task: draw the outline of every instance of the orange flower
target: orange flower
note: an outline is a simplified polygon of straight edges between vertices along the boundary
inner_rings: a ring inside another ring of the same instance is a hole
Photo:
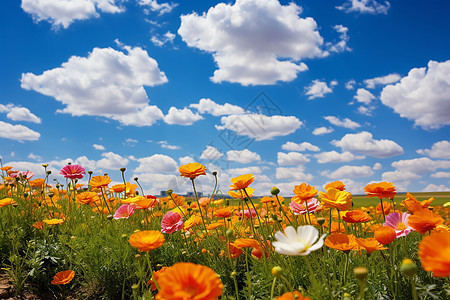
[[[345,221],[351,223],[358,223],[367,222],[371,220],[372,219],[368,213],[364,211],[360,210],[356,210],[352,211],[349,211],[341,218]]]
[[[225,225],[222,220],[221,221],[212,223],[206,226],[207,230],[213,230],[217,228]]]
[[[170,197],[164,198],[167,203],[168,203],[168,207],[171,209],[177,207],[177,205],[180,207],[187,207],[187,204],[185,203],[185,199],[183,196],[173,193],[171,194],[172,198]],[[173,197],[173,201],[172,199]]]
[[[1,167],[0,170],[4,171],[8,171],[12,169],[14,167],[8,166],[3,166],[5,167]]]
[[[434,201],[434,198],[431,198],[427,200],[421,201],[423,202],[418,201],[416,197],[409,193],[406,194],[406,199],[400,203],[407,207],[408,211],[412,212],[410,213],[416,213],[414,212],[424,209],[422,208],[427,208],[432,201]]]
[[[364,239],[360,238],[357,238],[356,241],[358,245],[366,250],[368,256],[370,256],[371,253],[376,250],[383,250],[387,249],[380,244],[377,239],[373,238],[368,238]]]
[[[240,248],[236,247],[231,243],[226,244],[228,245],[228,249],[231,257],[233,258],[237,258],[238,257],[242,254],[242,250]]]
[[[35,222],[32,226],[40,230],[44,228],[45,223],[43,222]]]
[[[356,237],[353,235],[349,235],[342,233],[334,233],[326,238],[325,243],[325,245],[331,248],[339,250],[346,252],[348,252],[351,250],[358,250],[359,247],[356,241]]]
[[[169,267],[162,267],[161,269],[153,273],[153,277],[147,282],[147,285],[151,285],[151,290],[153,291],[157,289],[155,282],[155,281],[158,282],[159,280],[160,275],[164,273],[168,268]]]
[[[294,186],[294,190],[293,191],[296,196],[295,196],[290,200],[300,204],[305,201],[316,196],[317,192],[317,191],[314,187],[309,185],[305,183],[302,183],[299,185]]]
[[[367,198],[374,197],[378,197],[381,201],[381,199],[386,198],[393,199],[396,194],[396,188],[393,184],[392,182],[381,182],[379,183],[375,183],[369,184],[364,187],[364,191],[367,195]]]
[[[232,190],[239,190],[247,188],[255,179],[256,178],[252,175],[254,174],[246,174],[239,176],[231,179],[231,180],[233,184],[229,186],[231,189]]]
[[[55,285],[59,285],[63,284],[64,285],[69,283],[70,282],[71,282],[75,275],[75,272],[72,270],[68,270],[64,271],[56,273],[52,281],[51,280],[51,284]]]
[[[112,185],[111,190],[115,193],[120,193],[124,191],[125,191],[125,184],[117,184],[113,186]]]
[[[44,184],[45,180],[41,178],[37,178],[31,181],[29,181],[29,183],[31,187],[42,187]]]
[[[450,262],[449,258],[450,254],[450,232],[442,232],[438,233],[435,233],[429,236],[424,237],[419,244],[419,249],[418,253],[421,261],[422,266],[425,271],[432,271],[434,277],[445,277],[450,276]]]
[[[376,207],[376,214],[383,214],[383,210],[384,210],[384,214],[387,215],[389,214],[391,207],[390,203],[386,202],[383,202],[383,209],[382,211],[381,203],[381,201]]]
[[[341,191],[344,191],[345,189],[345,184],[343,182],[339,181],[336,181],[329,183],[323,188],[326,190],[330,189],[328,188],[333,188],[337,189]]]
[[[374,230],[374,235],[376,240],[383,245],[389,244],[389,243],[393,242],[396,238],[396,231],[391,227],[387,226],[383,226]]]
[[[160,231],[152,230],[146,230],[135,233],[130,236],[129,241],[132,246],[136,248],[140,251],[149,251],[158,248],[162,246],[165,240],[164,235]]]
[[[142,197],[136,202],[134,203],[138,206],[137,208],[143,209],[147,209],[151,207],[153,207],[158,203],[155,196],[155,198],[150,198]]]
[[[233,207],[229,206],[227,207],[221,208],[214,211],[214,216],[221,218],[226,218],[230,217],[233,211]]]
[[[248,238],[239,238],[234,241],[233,246],[234,246],[240,249],[243,248],[260,248],[259,242],[254,239]]]
[[[84,192],[80,193],[75,196],[75,200],[79,203],[84,204],[89,204],[93,202],[95,202],[99,200],[97,193],[93,192]]]
[[[196,215],[192,215],[185,223],[184,221],[184,230],[188,230],[193,227],[201,224],[202,223],[202,219],[201,217]]]
[[[206,175],[206,170],[207,170],[205,166],[199,163],[188,163],[188,164],[180,166],[179,168],[180,176],[186,177],[192,180],[199,176],[200,175]]]
[[[53,218],[51,219],[45,219],[42,221],[46,224],[51,225],[56,225],[61,224],[65,221],[62,219]]]
[[[190,263],[181,262],[175,264],[159,276],[158,282],[160,289],[158,293],[155,297],[156,300],[194,300],[210,300],[217,299],[222,293],[223,285],[218,275],[211,268],[201,265]]]
[[[199,201],[200,206],[204,207],[208,206],[209,202],[210,202],[210,198],[206,197],[202,197],[198,199],[198,203]]]
[[[243,199],[247,197],[247,193],[249,197],[252,197],[255,190],[255,189],[248,187],[242,190],[238,190],[236,191],[232,190],[228,191],[228,195],[233,198],[239,199]],[[244,191],[245,189],[245,193]]]
[[[409,216],[408,225],[418,232],[424,234],[429,231],[435,228],[435,227],[444,223],[444,219],[439,215],[434,213],[430,210],[426,208],[416,211],[413,215]]]
[[[108,185],[111,181],[110,177],[106,175],[104,176],[96,176],[92,177],[89,183],[90,184],[92,188],[99,188],[108,186]]]
[[[0,207],[6,206],[7,205],[15,203],[13,202],[15,201],[11,198],[3,198],[5,199],[1,199],[0,202]]]
[[[352,194],[348,192],[332,188],[329,188],[326,192],[326,193],[321,192],[320,190],[319,195],[322,205],[326,207],[335,208],[342,210],[347,210],[351,209],[352,205]]]
[[[292,292],[287,292],[282,295],[275,298],[275,300],[312,300],[308,297],[304,297],[300,292],[296,291]]]

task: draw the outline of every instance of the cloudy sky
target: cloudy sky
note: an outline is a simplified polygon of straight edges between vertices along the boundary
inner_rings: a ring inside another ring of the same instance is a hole
[[[54,177],[67,162],[78,163],[98,175],[108,173],[116,183],[121,180],[120,168],[125,166],[128,181],[137,176],[147,193],[157,194],[169,188],[181,193],[190,190],[189,183],[178,176],[178,167],[189,162],[200,162],[207,166],[209,174],[199,179],[199,189],[207,194],[213,185],[212,171],[218,171],[221,190],[225,193],[232,177],[248,173],[256,175],[255,194],[264,196],[276,184],[286,196],[292,194],[293,186],[305,182],[320,187],[333,180],[342,180],[352,193],[361,194],[365,185],[371,182],[392,181],[401,192],[450,190],[450,17],[450,2],[446,0],[376,0],[296,1],[260,0],[214,1],[112,0],[24,0],[3,2],[0,12],[0,152],[3,164],[22,170],[30,170],[43,177],[42,163],[49,163]]]

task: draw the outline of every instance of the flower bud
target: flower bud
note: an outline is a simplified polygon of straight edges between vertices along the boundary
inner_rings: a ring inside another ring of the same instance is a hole
[[[274,195],[278,195],[280,191],[277,187],[273,187],[271,190],[271,194]]]
[[[120,168],[121,173],[122,172],[125,172],[127,170],[125,169],[127,168],[124,167]]]
[[[403,259],[400,269],[402,273],[411,278],[415,275],[416,275],[418,270],[417,265],[410,259],[407,258]]]
[[[168,196],[169,194],[169,196],[172,195],[173,191],[172,189],[168,189],[166,192]]]
[[[357,279],[361,281],[365,281],[366,280],[368,275],[368,271],[367,268],[363,267],[357,267],[353,269],[354,274]]]
[[[233,237],[234,235],[234,231],[232,229],[228,229],[226,232],[226,236],[229,238]]]
[[[272,272],[271,270],[273,276],[278,278],[282,276],[283,272],[283,270],[280,266],[276,266],[272,268]]]
[[[216,176],[217,175],[217,171],[213,171],[212,174],[214,176]]]

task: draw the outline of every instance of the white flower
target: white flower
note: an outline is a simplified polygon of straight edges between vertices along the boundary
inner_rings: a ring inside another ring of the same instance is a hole
[[[312,251],[320,249],[323,245],[326,234],[324,234],[318,239],[319,232],[314,226],[310,225],[306,225],[298,227],[297,232],[293,226],[286,227],[284,234],[280,231],[275,233],[275,237],[277,241],[273,242],[273,246],[275,247],[275,251],[280,254],[296,256],[301,255],[308,255]]]

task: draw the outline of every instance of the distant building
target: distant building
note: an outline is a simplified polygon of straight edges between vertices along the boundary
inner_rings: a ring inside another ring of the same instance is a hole
[[[160,191],[160,196],[163,197],[167,197],[168,196],[166,191],[164,190],[165,191]]]

